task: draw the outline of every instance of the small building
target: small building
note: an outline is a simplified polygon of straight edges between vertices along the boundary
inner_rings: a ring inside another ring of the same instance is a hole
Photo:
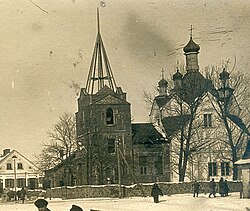
[[[42,173],[38,168],[37,166],[32,163],[32,162],[17,151],[16,150],[4,149],[3,154],[0,158],[0,192],[7,188],[12,190],[15,191],[22,188],[22,187],[26,187],[29,189],[35,189],[39,187],[41,187],[42,181],[42,177],[43,177]]]
[[[243,198],[250,198],[250,140],[248,140],[248,142],[246,150],[243,156],[242,155],[242,159],[239,160],[235,163],[238,164],[240,166],[241,172],[242,182],[243,186],[242,188]]]
[[[45,171],[45,176],[43,182],[43,188],[45,189],[53,187],[72,186],[79,185],[83,184],[83,181],[87,179],[86,178],[84,178],[83,172],[86,170],[83,168],[84,164],[84,159],[82,159],[83,156],[87,156],[85,150],[77,150],[69,157],[64,160],[53,168],[49,169]]]
[[[134,173],[138,181],[143,182],[150,182],[171,181],[172,179],[172,173],[170,165],[170,143],[162,135],[156,128],[152,123],[132,123],[132,131],[133,153]]]

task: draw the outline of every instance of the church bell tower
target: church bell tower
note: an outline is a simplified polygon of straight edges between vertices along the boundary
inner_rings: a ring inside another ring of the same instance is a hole
[[[99,11],[97,7],[97,34],[86,84],[86,87],[81,89],[80,96],[78,99],[78,110],[76,113],[76,118],[77,138],[79,146],[87,154],[82,156],[85,161],[85,168],[86,174],[83,179],[83,184],[105,184],[108,179],[112,182],[118,182],[117,158],[116,153],[118,149],[122,152],[124,157],[130,157],[132,150],[131,119],[131,113],[130,104],[126,99],[126,94],[121,87],[118,87],[115,80],[100,31],[100,26]],[[123,183],[126,183],[125,171],[120,173],[124,176]]]

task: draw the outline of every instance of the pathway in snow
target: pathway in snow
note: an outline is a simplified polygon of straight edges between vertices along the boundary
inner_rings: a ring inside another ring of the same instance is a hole
[[[155,205],[152,201],[152,198],[148,197],[145,198],[139,197],[120,199],[97,198],[89,199],[77,199],[67,200],[55,199],[49,200],[48,208],[52,211],[69,211],[73,203],[83,208],[84,211],[88,211],[92,209],[104,211],[183,211],[246,211],[250,211],[250,199],[239,199],[239,193],[233,193],[231,196],[225,197],[208,198],[208,195],[201,194],[198,198],[194,198],[189,194],[184,194],[168,196],[164,196],[160,198],[160,203]],[[17,202],[0,203],[0,211],[37,211],[37,209],[32,202],[27,201],[25,204],[15,203]]]

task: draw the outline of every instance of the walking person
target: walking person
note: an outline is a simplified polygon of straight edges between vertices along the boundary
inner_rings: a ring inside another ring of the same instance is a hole
[[[24,203],[24,202],[26,195],[27,194],[25,189],[24,188],[23,186],[19,193],[20,194],[20,198],[22,202],[23,205]]]
[[[156,183],[155,183],[152,188],[151,191],[151,195],[154,199],[154,203],[159,203],[159,195],[163,196],[163,195],[162,191]]]
[[[240,199],[243,198],[243,184],[244,183],[240,182]]]
[[[225,197],[226,196],[230,195],[229,194],[230,189],[229,188],[227,180],[224,181]]]
[[[219,195],[220,193],[221,197],[224,197],[225,195],[225,181],[224,183],[222,176],[219,181]]]
[[[197,198],[199,193],[200,187],[199,181],[198,183],[195,179],[195,181],[192,185],[193,189],[193,197],[195,197],[196,196]]]
[[[209,185],[209,198],[210,198],[212,194],[215,198],[216,196],[216,185],[214,179],[214,178],[209,182],[208,187]]]

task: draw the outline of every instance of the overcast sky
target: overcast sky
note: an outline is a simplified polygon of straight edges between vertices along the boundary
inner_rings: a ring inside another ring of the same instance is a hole
[[[194,27],[193,36],[196,43],[200,45],[199,63],[201,70],[210,64],[221,65],[230,58],[229,68],[233,66],[235,55],[237,59],[236,69],[248,73],[249,62],[250,36],[250,1],[240,0],[138,0],[106,0],[102,2],[95,0],[1,0],[0,5],[0,57],[0,107],[0,129],[1,135],[0,150],[7,148],[15,149],[32,160],[34,155],[41,152],[41,142],[48,140],[47,132],[64,112],[76,113],[77,97],[73,84],[79,84],[84,88],[96,36],[96,7],[100,6],[101,32],[112,69],[117,85],[122,87],[132,105],[132,115],[137,123],[148,121],[148,113],[143,98],[143,90],[150,91],[160,78],[162,68],[165,68],[167,76],[173,73],[177,60],[184,64],[185,59],[182,49],[189,40],[190,24]]]

